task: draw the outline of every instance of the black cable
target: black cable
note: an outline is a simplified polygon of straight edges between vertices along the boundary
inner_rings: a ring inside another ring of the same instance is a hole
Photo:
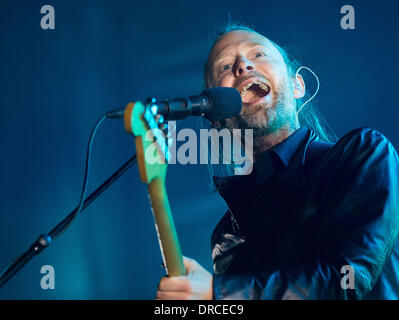
[[[37,255],[47,247],[49,246],[53,238],[55,238],[62,234],[72,222],[76,216],[88,206],[114,182],[128,170],[132,165],[136,163],[136,154],[127,161],[94,191],[85,199],[85,197],[87,190],[87,182],[89,174],[91,153],[92,146],[95,134],[102,123],[107,117],[107,115],[103,115],[97,122],[91,132],[86,155],[86,164],[84,178],[80,200],[78,206],[52,230],[46,235],[40,235],[37,240],[33,243],[27,251],[7,265],[0,274],[0,288],[16,273],[36,255]]]
[[[92,147],[94,139],[98,129],[105,119],[107,119],[107,115],[103,115],[96,123],[94,127],[91,132],[88,144],[86,155],[85,171],[84,176],[82,189],[78,206],[76,211],[69,215],[63,220],[53,229],[49,232],[48,236],[50,237],[50,241],[54,239],[60,235],[68,228],[75,218],[82,210],[87,191],[87,187],[88,177],[90,169],[90,164]]]

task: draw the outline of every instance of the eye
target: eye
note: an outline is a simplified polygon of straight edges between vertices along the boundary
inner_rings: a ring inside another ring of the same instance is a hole
[[[255,54],[255,58],[263,57],[267,55],[263,52],[256,52]]]
[[[231,70],[232,67],[231,64],[228,64],[224,63],[226,64],[221,64],[219,68],[218,69],[219,73],[223,73],[228,71]]]

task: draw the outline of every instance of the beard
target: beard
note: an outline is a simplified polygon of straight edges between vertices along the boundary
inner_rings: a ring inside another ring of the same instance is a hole
[[[232,122],[229,126],[235,127],[243,130],[252,128],[254,137],[268,135],[277,132],[278,130],[285,129],[291,130],[296,128],[296,115],[295,108],[292,107],[292,99],[289,95],[290,89],[287,84],[276,89],[273,88],[269,94],[272,94],[272,105],[268,106],[266,102],[261,103],[250,107],[244,107],[242,111]]]

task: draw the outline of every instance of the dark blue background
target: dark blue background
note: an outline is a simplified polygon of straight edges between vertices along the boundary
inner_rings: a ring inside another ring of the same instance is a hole
[[[203,88],[202,72],[215,24],[226,22],[228,13],[247,22],[278,43],[300,53],[304,63],[318,74],[322,85],[316,103],[339,137],[355,127],[373,127],[383,132],[395,146],[399,146],[397,89],[398,85],[398,47],[397,5],[392,1],[198,1],[107,1],[103,0],[67,1],[1,0],[0,5],[0,147],[0,267],[4,266],[29,246],[40,233],[47,232],[76,206],[80,194],[86,146],[90,131],[97,118],[110,109],[123,107],[130,101],[144,100],[147,96],[168,97],[198,94]],[[156,235],[144,185],[139,182],[137,169],[133,168],[75,221],[71,228],[0,290],[1,299],[153,299],[158,281],[163,274]],[[184,254],[194,258],[210,270],[212,265],[209,238],[215,225],[227,208],[217,193],[210,193],[206,165],[169,166],[167,182],[168,191]],[[96,137],[90,186],[92,190],[135,152],[133,138],[125,133],[121,122],[115,120],[104,125]],[[41,30],[40,25],[40,7],[46,3],[55,7],[56,30]],[[356,30],[340,29],[340,8],[347,3],[353,5],[356,13]],[[42,290],[40,286],[40,267],[46,264],[55,266],[56,290]],[[179,127],[198,128],[197,118],[179,122]]]

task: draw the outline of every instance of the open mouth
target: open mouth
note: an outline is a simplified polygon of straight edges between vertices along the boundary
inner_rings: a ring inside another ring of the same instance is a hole
[[[255,81],[250,83],[243,88],[242,89],[240,93],[242,98],[243,103],[250,104],[266,96],[270,93],[270,87],[267,85],[258,81]]]

